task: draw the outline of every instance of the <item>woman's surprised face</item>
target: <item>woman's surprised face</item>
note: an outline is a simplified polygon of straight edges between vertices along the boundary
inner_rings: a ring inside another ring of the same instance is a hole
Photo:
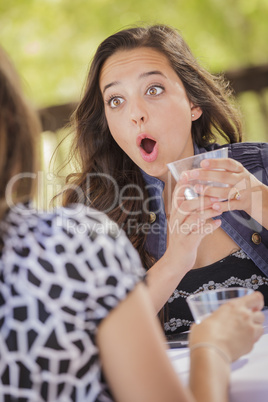
[[[200,117],[202,111],[191,103],[188,98],[184,87],[180,79],[170,65],[168,60],[162,53],[150,48],[139,48],[132,50],[120,50],[105,61],[100,76],[100,87],[103,97],[106,117],[111,134],[120,147],[124,150],[133,161],[148,174],[165,180],[168,172],[167,163],[193,155],[193,146],[191,136],[191,129],[192,121]]]

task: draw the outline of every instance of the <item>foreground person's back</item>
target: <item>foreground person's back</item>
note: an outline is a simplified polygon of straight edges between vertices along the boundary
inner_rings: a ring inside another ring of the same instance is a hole
[[[79,208],[61,210],[52,214],[40,214],[31,212],[29,205],[17,204],[16,209],[8,213],[1,222],[2,239],[4,244],[1,255],[0,266],[1,275],[0,298],[1,302],[0,315],[1,338],[0,343],[1,358],[0,363],[1,383],[0,400],[10,397],[16,398],[18,395],[32,401],[47,400],[52,401],[61,400],[94,401],[104,397],[107,387],[101,376],[101,369],[98,349],[96,345],[96,332],[99,324],[133,288],[143,273],[138,256],[131,246],[124,234],[105,227],[105,217],[101,214]],[[102,228],[103,234],[98,233]]]

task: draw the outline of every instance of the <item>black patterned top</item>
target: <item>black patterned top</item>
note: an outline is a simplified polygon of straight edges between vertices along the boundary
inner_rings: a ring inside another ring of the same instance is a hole
[[[3,245],[0,257],[0,401],[18,401],[22,402],[59,401],[112,401],[109,391],[103,379],[95,337],[99,324],[120,301],[124,299],[144,275],[138,255],[125,235],[110,221],[102,214],[80,205],[69,208],[60,209],[52,213],[37,213],[28,206],[20,204],[10,211],[0,225],[1,235]]]
[[[164,328],[167,335],[173,334],[189,330],[190,325],[193,323],[193,318],[188,306],[186,299],[189,295],[209,290],[217,289],[223,287],[245,287],[260,291],[264,296],[266,306],[268,306],[268,279],[247,255],[241,250],[235,252],[223,259],[208,266],[192,270],[187,273],[169,299],[166,307]]]

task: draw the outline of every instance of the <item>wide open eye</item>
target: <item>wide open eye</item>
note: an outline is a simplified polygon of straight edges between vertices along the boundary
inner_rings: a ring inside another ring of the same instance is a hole
[[[164,90],[164,88],[163,87],[158,85],[153,85],[155,86],[151,86],[147,89],[146,94],[154,96],[160,95]]]
[[[113,96],[109,99],[108,103],[111,108],[116,108],[121,105],[124,101],[124,99],[120,97],[114,96]]]

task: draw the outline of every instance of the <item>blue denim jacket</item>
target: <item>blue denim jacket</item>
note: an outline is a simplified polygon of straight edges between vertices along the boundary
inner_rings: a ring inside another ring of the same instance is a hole
[[[266,229],[243,211],[228,211],[221,215],[222,224],[221,226],[225,231],[254,262],[263,273],[268,277],[268,230]],[[150,199],[150,211],[155,212],[156,216],[156,221],[152,223],[150,233],[148,233],[146,245],[147,249],[157,260],[161,258],[166,251],[167,235],[167,223],[162,195],[165,184],[160,180],[141,171],[145,180]],[[227,145],[229,157],[238,161],[264,184],[268,185],[268,143],[252,143],[238,143]],[[194,144],[195,154],[206,152],[215,149],[222,147],[216,143],[206,148],[199,148]]]

